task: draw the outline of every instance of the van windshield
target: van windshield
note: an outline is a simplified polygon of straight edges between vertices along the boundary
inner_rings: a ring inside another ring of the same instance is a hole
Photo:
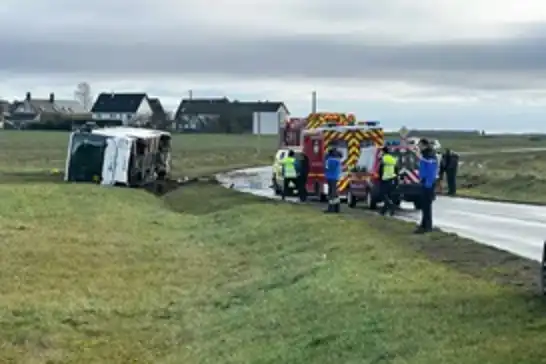
[[[417,154],[415,149],[411,148],[394,148],[391,153],[398,159],[399,168],[403,169],[402,168],[410,170],[414,170],[419,168],[419,158]]]
[[[344,140],[333,140],[328,144],[328,148],[335,148],[342,156],[342,161],[345,162],[348,156],[348,145],[346,141]]]
[[[72,144],[69,157],[70,159],[68,171],[68,180],[79,182],[91,182],[101,178],[104,160],[104,155],[107,143],[107,137],[105,136],[87,133],[75,133],[72,138]]]

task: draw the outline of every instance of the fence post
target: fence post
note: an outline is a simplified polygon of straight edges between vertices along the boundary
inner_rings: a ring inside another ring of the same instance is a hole
[[[542,259],[540,262],[540,291],[543,296],[546,296],[546,242],[545,240],[542,246]]]

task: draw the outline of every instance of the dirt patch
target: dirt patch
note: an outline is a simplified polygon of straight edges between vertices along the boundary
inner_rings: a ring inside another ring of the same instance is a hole
[[[426,239],[409,239],[408,245],[431,260],[439,262],[470,276],[489,280],[504,285],[511,285],[538,294],[540,290],[540,264],[488,246],[477,243],[471,240],[460,237],[454,234],[440,233],[432,235]]]
[[[145,190],[159,197],[164,196],[176,190],[181,187],[198,183],[217,184],[219,183],[215,177],[209,176],[199,177],[183,179],[170,179],[163,181],[157,181],[144,187]]]

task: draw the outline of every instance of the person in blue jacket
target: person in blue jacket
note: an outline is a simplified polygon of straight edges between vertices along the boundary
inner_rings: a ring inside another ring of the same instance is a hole
[[[419,174],[421,182],[421,205],[422,213],[421,222],[415,232],[416,233],[424,233],[432,231],[433,226],[432,221],[432,204],[435,198],[435,190],[438,171],[438,162],[436,153],[427,139],[420,139],[419,146],[421,150],[421,156],[419,164]]]
[[[331,148],[326,156],[325,165],[325,178],[327,182],[328,190],[328,208],[324,211],[329,213],[331,212],[340,213],[340,200],[338,196],[337,184],[341,177],[342,171],[342,161],[341,155],[335,148]]]

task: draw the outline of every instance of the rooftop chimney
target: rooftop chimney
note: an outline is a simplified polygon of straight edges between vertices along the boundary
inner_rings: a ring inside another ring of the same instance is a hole
[[[50,93],[49,97],[49,101],[50,103],[54,103],[55,99],[55,97],[54,93]]]
[[[31,100],[31,94],[32,93],[28,92],[26,94],[26,100],[29,101]]]

